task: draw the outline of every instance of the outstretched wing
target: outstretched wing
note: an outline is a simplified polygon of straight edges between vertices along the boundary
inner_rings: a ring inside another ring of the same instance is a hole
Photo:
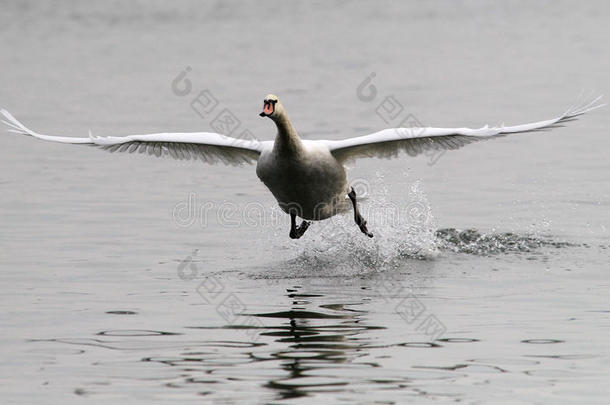
[[[410,156],[414,156],[430,150],[453,150],[474,142],[504,136],[508,134],[548,130],[563,126],[562,124],[574,120],[579,116],[601,107],[606,104],[596,104],[603,96],[599,96],[591,101],[573,106],[560,116],[553,119],[526,124],[511,126],[492,127],[486,126],[479,129],[461,128],[435,128],[431,127],[411,128],[397,128],[387,129],[368,135],[336,141],[324,141],[333,155],[342,162],[363,157],[391,158],[397,156],[399,152],[404,151]]]
[[[159,133],[143,135],[130,135],[119,137],[114,136],[102,137],[90,135],[85,138],[53,136],[36,133],[26,127],[7,111],[1,108],[0,112],[6,120],[1,120],[11,128],[10,132],[32,136],[36,138],[48,141],[73,144],[86,144],[96,146],[112,152],[146,153],[157,157],[167,155],[181,160],[199,159],[208,163],[215,163],[220,162],[232,165],[238,165],[252,162],[257,160],[262,150],[262,143],[256,140],[247,140],[234,138],[215,133],[204,132],[194,133]]]

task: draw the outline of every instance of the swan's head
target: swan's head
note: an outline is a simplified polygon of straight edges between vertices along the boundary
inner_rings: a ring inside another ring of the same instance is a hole
[[[263,111],[259,115],[262,117],[268,117],[275,120],[276,119],[284,114],[284,110],[282,105],[278,97],[272,94],[268,94],[264,100]]]

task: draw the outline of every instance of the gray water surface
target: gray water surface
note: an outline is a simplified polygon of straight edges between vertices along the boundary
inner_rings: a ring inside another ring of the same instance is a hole
[[[250,166],[237,168],[138,155],[112,154],[84,146],[52,144],[8,133],[0,134],[0,207],[1,403],[108,403],[429,403],[508,404],[605,403],[608,398],[610,317],[609,249],[610,203],[608,114],[606,107],[554,131],[511,136],[439,155],[358,161],[348,172],[363,198],[362,209],[376,238],[364,238],[348,216],[314,224],[298,242],[288,239],[289,223]],[[273,139],[275,129],[270,121],[258,117],[266,93],[278,94],[304,139],[337,139],[370,133],[405,119],[431,126],[507,125],[550,118],[566,110],[583,90],[608,93],[610,62],[608,42],[608,2],[511,2],[496,6],[483,2],[268,3],[262,2],[61,2],[7,1],[0,15],[0,105],[38,132],[70,136],[115,135],[169,131],[213,131],[215,115],[225,108],[241,122],[233,136],[247,129],[261,140]],[[206,90],[220,103],[214,113],[200,117],[190,105]],[[402,114],[386,123],[378,112],[391,96],[403,106]]]

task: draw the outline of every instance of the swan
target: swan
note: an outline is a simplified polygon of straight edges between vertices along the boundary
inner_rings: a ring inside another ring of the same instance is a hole
[[[364,235],[374,237],[367,227],[367,222],[359,212],[356,192],[348,183],[345,163],[355,159],[367,157],[392,158],[403,152],[413,156],[432,150],[453,150],[477,141],[491,139],[510,134],[552,129],[605,105],[598,103],[602,95],[588,102],[578,103],[556,118],[521,125],[493,127],[485,126],[479,129],[422,127],[418,128],[389,128],[368,135],[339,140],[302,140],[293,126],[283,105],[277,96],[270,94],[263,99],[263,109],[259,116],[271,119],[277,127],[277,134],[274,141],[262,141],[235,138],[216,133],[205,132],[189,133],[158,133],[141,135],[113,136],[100,137],[91,134],[87,137],[68,137],[40,134],[27,128],[6,110],[0,109],[10,132],[31,136],[42,140],[63,143],[92,145],[111,152],[147,153],[156,156],[168,155],[176,159],[199,159],[208,163],[222,163],[236,165],[256,162],[256,174],[274,196],[280,207],[291,219],[290,239],[299,239],[310,226],[310,221],[327,219],[339,213],[353,210],[354,221]],[[297,217],[303,220],[298,226]]]

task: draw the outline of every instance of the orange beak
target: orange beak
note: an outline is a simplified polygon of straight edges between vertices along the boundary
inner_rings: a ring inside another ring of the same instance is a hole
[[[267,116],[272,115],[275,109],[275,105],[276,101],[274,100],[265,100],[263,110],[264,111],[259,114],[262,118],[263,117]]]

